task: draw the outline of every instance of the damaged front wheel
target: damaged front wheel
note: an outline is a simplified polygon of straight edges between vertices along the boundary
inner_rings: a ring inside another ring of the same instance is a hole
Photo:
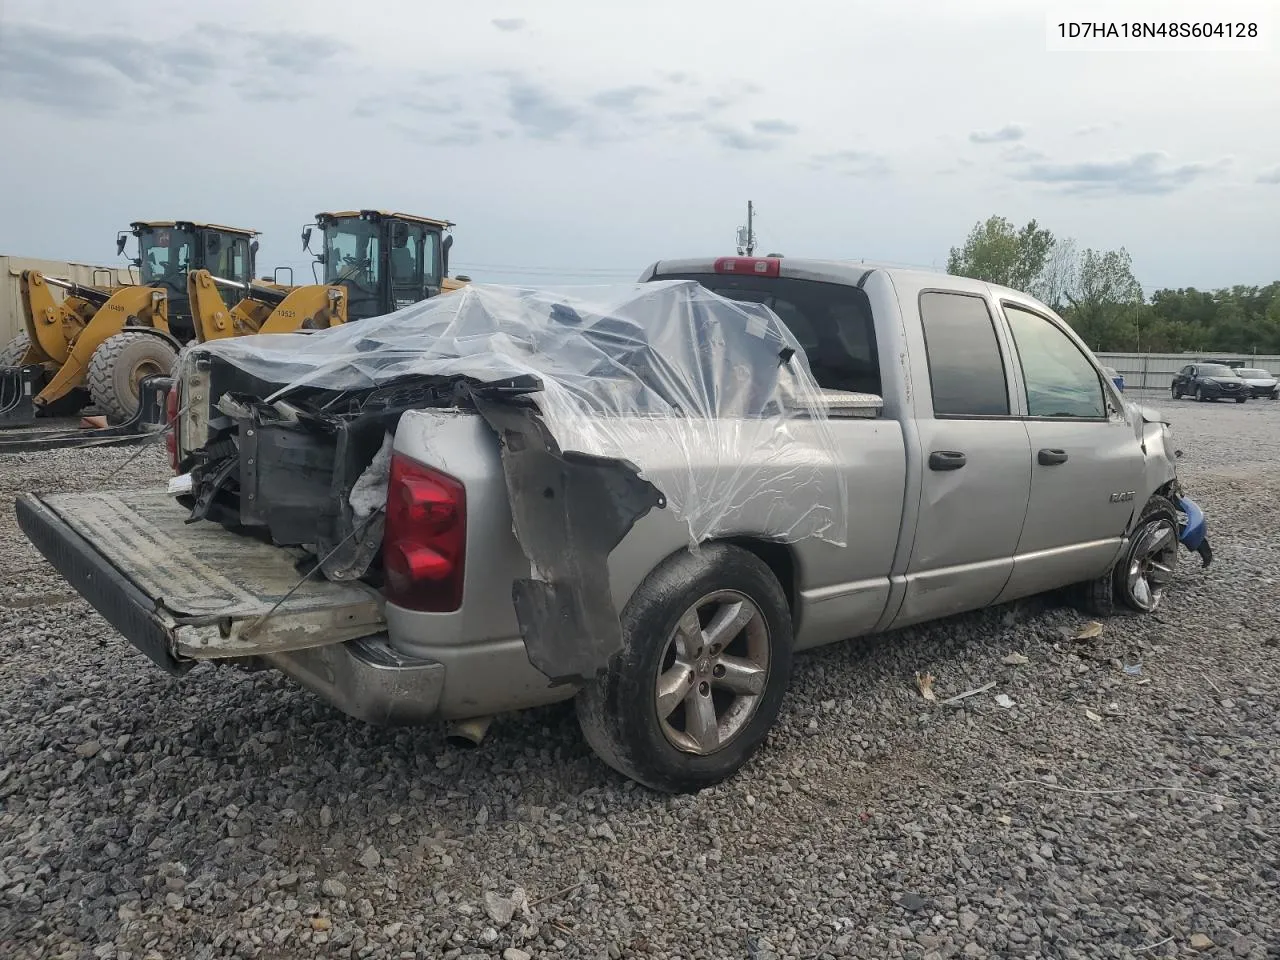
[[[758,557],[734,545],[706,545],[696,555],[681,552],[661,566],[637,589],[622,616],[624,647],[607,672],[579,693],[577,713],[586,740],[603,760],[620,772],[651,787],[670,792],[693,792],[733,775],[759,747],[776,719],[790,674],[792,630],[788,605],[779,581]]]

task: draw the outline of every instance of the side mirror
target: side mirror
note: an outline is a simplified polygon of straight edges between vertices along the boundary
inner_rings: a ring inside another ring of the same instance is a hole
[[[309,251],[309,243],[312,232],[311,226],[306,226],[301,235],[303,248],[305,251]]]
[[[455,238],[450,234],[444,237],[441,248],[442,252],[442,277],[447,277],[449,274],[449,254]]]
[[[122,231],[117,235],[117,255],[122,256],[128,239],[128,234]]]
[[[256,256],[256,255],[260,247],[258,240],[253,240],[250,245],[250,250],[251,254]]]

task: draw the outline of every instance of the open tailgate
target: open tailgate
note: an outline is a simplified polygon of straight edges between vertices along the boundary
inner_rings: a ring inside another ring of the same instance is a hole
[[[133,644],[166,670],[180,675],[198,659],[245,657],[341,642],[379,632],[385,627],[379,593],[360,583],[331,583],[317,572],[304,579],[303,552],[273,546],[209,522],[185,523],[188,512],[162,489],[23,496],[16,501],[17,518],[24,533],[75,589]]]

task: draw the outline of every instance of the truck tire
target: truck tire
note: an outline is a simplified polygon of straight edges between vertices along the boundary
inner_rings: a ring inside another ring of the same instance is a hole
[[[30,344],[29,337],[25,334],[19,334],[0,350],[0,368],[18,366],[27,352]]]
[[[1157,495],[1150,498],[1144,506],[1124,554],[1113,570],[1113,592],[1117,603],[1137,613],[1153,613],[1159,605],[1166,587],[1173,577],[1179,556],[1178,515],[1175,505],[1165,497]]]
[[[584,737],[600,758],[615,770],[651,788],[670,793],[695,792],[726,779],[744,765],[764,741],[777,716],[790,676],[792,656],[792,621],[786,595],[768,565],[746,550],[727,544],[709,544],[695,554],[681,551],[648,575],[622,612],[623,648],[603,674],[577,694],[576,711]]]
[[[139,401],[139,384],[144,377],[152,375],[166,375],[171,372],[177,357],[176,350],[165,340],[152,334],[135,331],[123,331],[112,336],[99,346],[90,359],[87,380],[94,405],[113,423],[125,422],[137,412]]]

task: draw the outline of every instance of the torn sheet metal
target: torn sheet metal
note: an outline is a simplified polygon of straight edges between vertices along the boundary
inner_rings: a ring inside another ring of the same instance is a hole
[[[662,281],[559,291],[476,285],[379,317],[305,334],[271,334],[211,341],[183,352],[182,367],[212,356],[262,382],[280,386],[265,402],[286,398],[296,403],[317,392],[343,396],[413,381],[466,382],[476,387],[522,382],[560,452],[630,463],[662,493],[672,511],[688,524],[692,544],[736,529],[746,516],[766,522],[757,530],[787,542],[815,537],[844,546],[847,527],[847,495],[828,418],[828,402],[813,378],[801,345],[768,306],[727,300],[692,281]]]
[[[582,454],[562,453],[534,411],[477,398],[477,408],[500,436],[503,462],[516,537],[531,564],[533,576],[513,582],[513,601],[530,662],[555,684],[592,679],[622,647],[621,624],[612,600],[607,558],[635,523],[653,508],[666,506],[664,497],[651,483],[640,478],[633,466]]]

